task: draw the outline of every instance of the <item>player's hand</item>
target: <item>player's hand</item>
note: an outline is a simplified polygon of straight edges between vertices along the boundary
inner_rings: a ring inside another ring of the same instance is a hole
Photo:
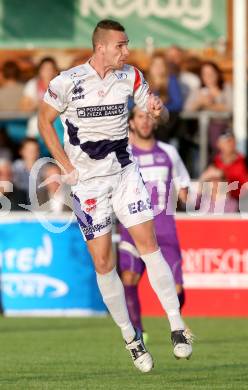
[[[73,186],[77,184],[79,180],[79,172],[76,168],[72,167],[74,168],[70,171],[64,171],[64,172],[61,176],[61,178],[62,182],[68,185]]]
[[[159,97],[152,94],[148,97],[147,104],[147,108],[148,112],[154,119],[158,119],[163,109],[163,103],[161,99]]]

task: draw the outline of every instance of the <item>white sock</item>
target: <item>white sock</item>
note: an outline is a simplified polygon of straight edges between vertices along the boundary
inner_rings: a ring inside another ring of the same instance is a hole
[[[125,298],[124,288],[122,283],[115,268],[113,270],[105,274],[96,273],[98,285],[103,298],[103,300],[109,311],[113,319],[116,323],[121,329],[122,334],[127,343],[131,342],[135,336],[135,331],[130,321]]]
[[[141,256],[146,265],[148,277],[151,285],[153,289],[156,293],[162,306],[167,314],[170,325],[172,331],[186,328],[180,314],[180,306],[176,290],[174,279],[170,268],[163,256],[160,249],[155,252]]]

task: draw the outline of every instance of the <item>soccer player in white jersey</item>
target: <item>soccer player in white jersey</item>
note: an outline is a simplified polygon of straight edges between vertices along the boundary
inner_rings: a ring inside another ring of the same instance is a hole
[[[161,142],[157,142],[154,137],[153,131],[155,124],[154,120],[145,112],[136,107],[131,112],[129,123],[130,123],[132,152],[139,166],[143,179],[150,194],[151,204],[154,211],[154,217],[155,231],[160,249],[164,256],[170,267],[176,284],[176,288],[181,309],[184,303],[184,296],[182,270],[182,260],[174,216],[177,198],[186,203],[190,178],[188,173],[176,149],[171,145]],[[127,229],[121,224],[119,231],[121,236],[121,240],[119,244],[118,259],[118,266],[124,286],[126,300],[130,318],[134,327],[143,333],[144,331],[141,319],[141,313],[138,292],[138,284],[145,269],[145,264],[140,257],[135,247],[134,242]]]
[[[142,336],[132,325],[128,313],[123,285],[118,275],[112,253],[111,233],[113,212],[130,233],[141,256],[146,265],[151,284],[167,313],[172,332],[176,330],[182,335],[174,342],[174,354],[179,358],[188,358],[192,352],[192,348],[184,334],[185,326],[180,314],[178,299],[172,273],[157,244],[153,223],[153,217],[149,197],[136,164],[128,147],[128,97],[133,96],[136,104],[155,118],[169,116],[159,97],[150,94],[148,86],[139,70],[126,64],[128,56],[128,39],[124,27],[117,22],[109,20],[103,20],[98,23],[93,33],[93,54],[89,61],[62,73],[52,80],[46,93],[39,114],[39,129],[51,153],[65,171],[68,183],[72,185],[72,190],[75,214],[93,260],[95,267],[98,285],[104,301],[113,319],[120,328],[128,350],[129,350],[135,366],[142,372],[149,372],[153,366],[153,359],[143,343]],[[64,151],[60,143],[52,124],[59,114],[64,127]]]

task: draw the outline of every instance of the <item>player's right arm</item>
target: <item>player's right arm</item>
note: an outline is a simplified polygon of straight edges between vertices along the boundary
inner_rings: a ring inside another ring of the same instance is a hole
[[[59,140],[55,129],[53,126],[55,119],[59,116],[60,112],[44,101],[43,101],[40,106],[38,117],[38,124],[40,133],[44,140],[50,152],[56,161],[58,161],[59,165],[63,167],[64,172],[64,181],[68,184],[72,185],[77,183],[78,179],[78,174],[74,167],[71,163],[62,146]]]
[[[51,81],[45,94],[43,102],[41,103],[38,115],[38,124],[40,133],[44,140],[50,152],[54,158],[59,164],[64,174],[63,179],[67,184],[72,185],[76,184],[78,180],[78,172],[72,164],[59,141],[55,128],[53,126],[55,119],[63,112],[67,109],[68,102],[66,88],[66,79],[60,74]]]

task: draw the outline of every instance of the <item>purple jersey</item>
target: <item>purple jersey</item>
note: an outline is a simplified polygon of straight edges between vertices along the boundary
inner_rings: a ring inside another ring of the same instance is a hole
[[[190,183],[190,179],[187,171],[176,149],[171,145],[160,142],[156,142],[151,150],[144,150],[132,145],[133,156],[137,159],[143,179],[150,194],[152,206],[155,215],[154,222],[158,243],[166,259],[171,267],[177,283],[182,283],[181,270],[181,254],[177,236],[175,220],[173,214],[173,188],[176,186],[182,188],[188,187]],[[119,248],[120,252],[120,269],[128,269],[132,268],[134,272],[143,273],[143,265],[133,261],[129,262],[131,257],[138,258],[138,255],[135,249],[133,241],[126,229],[121,224],[120,228],[121,240]],[[128,267],[123,265],[128,263],[132,265]]]

